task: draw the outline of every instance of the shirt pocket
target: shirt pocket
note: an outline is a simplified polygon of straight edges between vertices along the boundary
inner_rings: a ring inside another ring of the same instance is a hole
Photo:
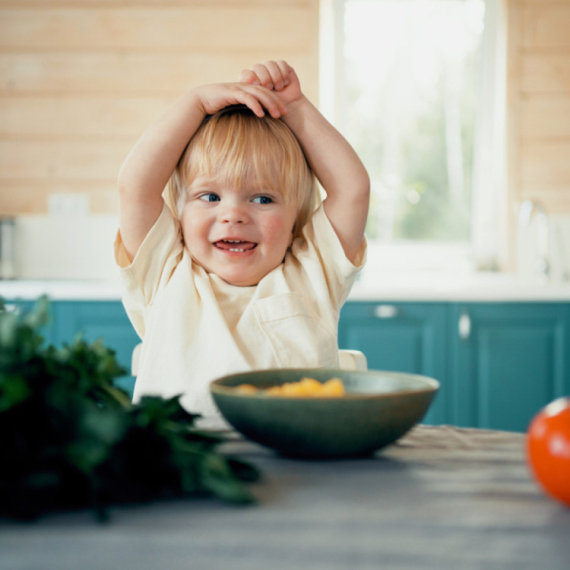
[[[332,331],[319,322],[310,312],[303,297],[295,293],[286,293],[259,300],[255,304],[255,312],[261,328],[273,349],[274,355],[280,367],[296,368],[305,367],[338,367],[338,349],[336,331]]]

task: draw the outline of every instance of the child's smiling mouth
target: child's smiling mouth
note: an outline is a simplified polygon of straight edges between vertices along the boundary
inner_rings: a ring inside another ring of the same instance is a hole
[[[216,248],[226,252],[237,253],[243,253],[251,251],[257,247],[257,243],[241,240],[228,239],[224,239],[214,242],[213,244]]]

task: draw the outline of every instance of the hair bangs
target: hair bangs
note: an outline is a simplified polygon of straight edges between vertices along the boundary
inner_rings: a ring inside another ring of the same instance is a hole
[[[185,188],[199,177],[215,179],[239,189],[246,185],[252,185],[279,193],[285,201],[296,203],[299,214],[298,224],[301,228],[307,220],[313,208],[315,192],[314,177],[303,152],[295,136],[283,121],[267,116],[260,118],[248,109],[240,106],[226,108],[215,114],[206,118],[192,139],[183,155],[171,180],[170,195],[179,215],[185,202]]]

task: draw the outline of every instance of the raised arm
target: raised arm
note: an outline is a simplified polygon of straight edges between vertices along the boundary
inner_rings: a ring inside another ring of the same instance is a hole
[[[324,204],[325,212],[337,234],[348,259],[354,260],[362,243],[369,207],[370,185],[369,177],[364,166],[354,150],[346,140],[323,116],[302,93],[299,81],[293,68],[283,61],[263,63],[241,73],[240,81],[273,90],[286,106],[287,112],[281,118],[291,128],[301,145],[314,172],[327,194]]]
[[[226,83],[201,86],[190,91],[181,97],[154,123],[145,132],[137,142],[122,165],[118,178],[120,212],[119,223],[122,241],[131,262],[147,234],[161,213],[163,206],[162,193],[188,143],[199,127],[206,115],[212,114],[227,106],[235,104],[246,104],[257,116],[263,116],[265,107],[274,117],[279,118],[285,110],[284,105],[274,93],[262,87],[240,83]]]

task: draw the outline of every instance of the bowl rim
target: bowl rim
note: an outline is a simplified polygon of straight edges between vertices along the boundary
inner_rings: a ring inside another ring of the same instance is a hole
[[[442,384],[436,379],[424,375],[386,370],[351,370],[316,368],[271,368],[260,370],[253,370],[225,375],[210,382],[210,390],[211,394],[228,395],[234,397],[281,401],[287,400],[302,401],[337,401],[372,399],[382,399],[410,394],[432,393],[438,391]],[[221,383],[227,379],[242,376],[247,376],[253,373],[273,373],[286,371],[303,373],[306,377],[313,372],[326,370],[331,373],[331,379],[334,375],[349,372],[365,376],[381,373],[397,376],[403,376],[418,379],[426,383],[426,387],[420,388],[400,390],[395,392],[375,393],[346,393],[342,396],[327,397],[317,396],[273,396],[262,392],[258,393],[241,393],[236,391],[234,387],[225,386]]]

